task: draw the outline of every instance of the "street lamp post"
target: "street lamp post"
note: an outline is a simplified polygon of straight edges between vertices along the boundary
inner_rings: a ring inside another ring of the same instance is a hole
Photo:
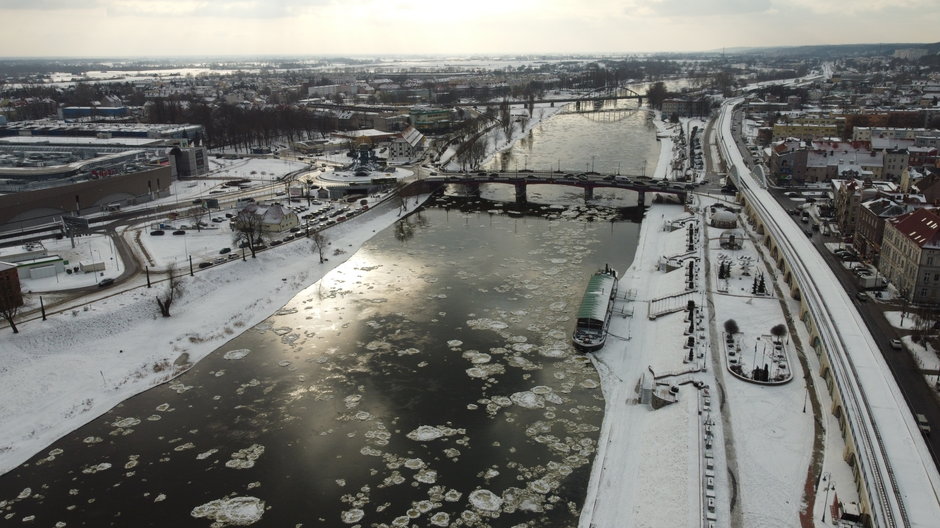
[[[822,517],[820,522],[825,522],[826,512],[828,505],[828,495],[831,488],[834,488],[834,486],[831,486],[831,482],[828,480],[831,476],[831,474],[827,472],[822,479],[826,482],[826,491],[824,504]]]

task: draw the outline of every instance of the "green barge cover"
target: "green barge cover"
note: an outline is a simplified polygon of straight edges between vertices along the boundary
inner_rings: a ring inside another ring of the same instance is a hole
[[[590,321],[596,321],[598,325],[603,325],[606,318],[608,306],[612,292],[615,286],[617,280],[614,276],[601,272],[597,272],[591,277],[581,303],[577,316],[579,323],[587,323]]]

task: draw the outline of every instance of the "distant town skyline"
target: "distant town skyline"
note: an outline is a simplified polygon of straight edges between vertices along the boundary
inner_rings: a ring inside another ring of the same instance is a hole
[[[80,3],[69,0],[0,0],[0,16],[4,21],[4,31],[0,35],[0,55],[8,57],[95,57],[229,55],[589,53],[705,51],[725,48],[892,42],[936,42],[940,25],[940,4],[934,0],[909,0],[901,5],[887,0],[857,0],[850,3],[803,0],[486,0],[459,2],[436,0],[360,0],[352,3],[335,0],[90,0]]]

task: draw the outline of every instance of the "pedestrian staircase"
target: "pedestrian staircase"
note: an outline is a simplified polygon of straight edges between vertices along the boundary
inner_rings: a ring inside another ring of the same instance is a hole
[[[686,309],[689,300],[693,300],[696,291],[693,290],[649,300],[648,307],[648,317],[652,320],[660,316],[680,311]]]

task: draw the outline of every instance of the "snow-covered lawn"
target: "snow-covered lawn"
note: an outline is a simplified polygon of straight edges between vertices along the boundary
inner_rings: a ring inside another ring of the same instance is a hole
[[[910,311],[885,311],[884,315],[888,322],[895,328],[906,330],[914,330],[917,326],[919,320],[918,316]]]

